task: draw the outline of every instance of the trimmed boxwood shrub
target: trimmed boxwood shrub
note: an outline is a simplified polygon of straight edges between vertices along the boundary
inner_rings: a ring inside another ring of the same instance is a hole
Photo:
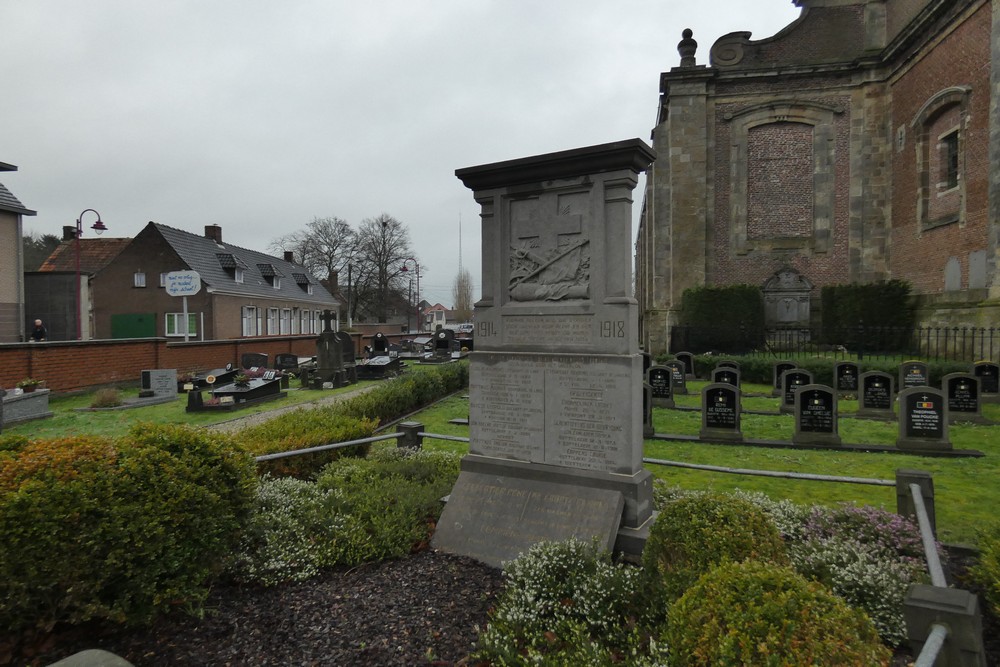
[[[669,599],[676,599],[703,574],[720,563],[750,559],[786,564],[788,560],[783,540],[775,525],[762,510],[746,500],[717,494],[702,494],[683,497],[665,504],[652,528],[642,555],[643,568],[649,583],[648,591],[654,595],[664,595]]]
[[[207,595],[212,577],[222,569],[249,512],[256,480],[251,459],[226,437],[205,430],[141,424],[120,440],[92,436],[30,442],[17,452],[0,457],[0,577],[0,629],[13,633],[50,630],[56,623],[104,619],[131,624],[148,622],[156,613],[178,606],[197,607]]]
[[[338,411],[338,405],[311,409],[301,408],[240,431],[239,442],[244,449],[255,456],[296,450],[369,437],[373,434],[378,424],[376,420],[347,416]],[[258,471],[263,474],[304,478],[310,478],[325,465],[344,456],[365,456],[368,450],[367,444],[288,457],[258,463]]]
[[[914,305],[910,297],[911,285],[899,279],[876,283],[829,285],[821,288],[822,335],[824,343],[844,345],[853,350],[861,348],[889,352],[905,349],[912,333],[916,317]]]
[[[669,610],[666,641],[670,649],[670,664],[675,667],[716,667],[752,665],[796,666],[803,665],[888,665],[892,654],[881,643],[873,625],[864,613],[853,609],[821,585],[807,580],[787,568],[748,560],[742,563],[726,563],[704,574]]]
[[[978,560],[971,570],[971,575],[983,588],[986,601],[992,608],[995,615],[1000,616],[1000,523],[995,523],[981,532],[979,541],[980,551]]]
[[[764,304],[763,295],[759,287],[750,285],[735,285],[723,287],[697,287],[684,290],[679,324],[690,329],[691,338],[690,343],[697,346],[696,352],[716,350],[728,353],[740,353],[761,347],[765,339]],[[681,342],[682,347],[675,349],[691,349]]]

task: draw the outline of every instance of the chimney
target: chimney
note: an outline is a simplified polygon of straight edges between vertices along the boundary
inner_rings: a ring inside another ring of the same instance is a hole
[[[286,251],[288,250],[284,251],[284,259],[285,261],[290,263],[294,263],[294,255],[293,251]]]
[[[205,225],[205,237],[209,239],[213,240],[217,243],[222,244],[222,231],[221,226],[217,225]]]
[[[76,239],[76,230],[75,226],[63,226],[62,241],[70,241]]]

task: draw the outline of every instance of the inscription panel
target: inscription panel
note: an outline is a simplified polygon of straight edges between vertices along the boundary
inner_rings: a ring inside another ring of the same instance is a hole
[[[589,345],[593,338],[591,329],[593,320],[591,315],[569,315],[565,316],[545,315],[537,316],[509,315],[504,318],[503,327],[503,335],[504,343],[510,345],[552,346],[567,345]]]

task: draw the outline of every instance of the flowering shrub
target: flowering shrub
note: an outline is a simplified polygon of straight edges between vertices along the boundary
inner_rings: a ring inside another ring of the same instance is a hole
[[[661,647],[654,642],[651,646],[636,623],[638,616],[635,600],[640,580],[638,568],[612,563],[609,555],[594,546],[572,538],[564,542],[545,542],[535,545],[524,554],[504,566],[505,587],[503,595],[491,613],[489,625],[480,636],[476,658],[492,665],[598,665],[618,663],[641,664],[643,660],[666,657]]]
[[[982,531],[980,538],[980,555],[978,561],[971,570],[972,577],[983,586],[986,600],[991,606],[995,614],[1000,615],[1000,523],[995,523]]]
[[[670,648],[670,664],[684,667],[739,665],[889,665],[890,653],[880,642],[874,627],[862,612],[853,609],[818,583],[808,581],[788,568],[747,560],[742,563],[726,563],[704,574],[670,609],[665,639]]]
[[[108,408],[120,406],[123,403],[120,391],[116,388],[103,388],[96,391],[89,407],[94,408]]]

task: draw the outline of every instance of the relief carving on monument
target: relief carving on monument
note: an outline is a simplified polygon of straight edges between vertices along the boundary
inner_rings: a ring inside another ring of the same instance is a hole
[[[583,233],[582,215],[569,214],[568,209],[563,209],[556,216],[538,217],[512,223],[510,253],[509,296],[512,301],[553,301],[589,298],[590,266],[589,240]]]

